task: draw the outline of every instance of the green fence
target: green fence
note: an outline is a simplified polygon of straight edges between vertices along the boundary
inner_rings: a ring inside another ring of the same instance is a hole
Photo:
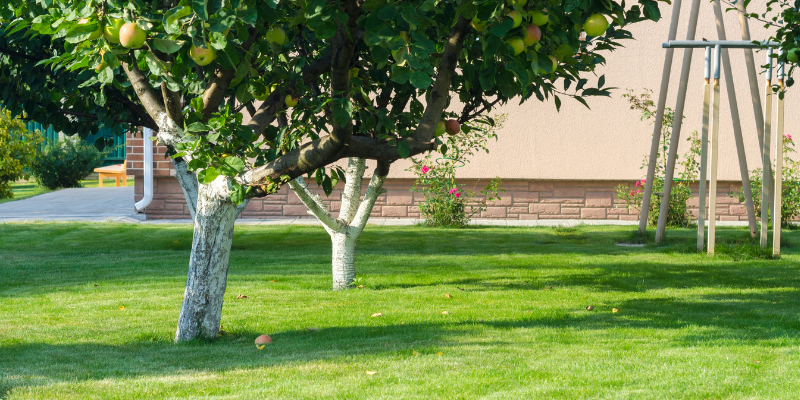
[[[123,163],[126,158],[126,139],[125,134],[113,135],[107,128],[100,128],[97,133],[88,136],[82,140],[88,144],[97,145],[99,141],[104,141],[106,146],[111,148],[111,151],[104,161],[103,166]],[[43,125],[29,120],[26,124],[28,131],[39,131],[45,139],[42,144],[42,150],[49,141],[58,141],[58,132],[55,132],[52,125],[45,129]]]

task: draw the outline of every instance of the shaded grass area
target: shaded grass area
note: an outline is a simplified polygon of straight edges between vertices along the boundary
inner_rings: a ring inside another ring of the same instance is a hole
[[[744,228],[720,228],[718,254],[714,259],[694,252],[694,230],[670,230],[667,245],[638,248],[614,246],[630,240],[633,227],[520,228],[477,227],[463,230],[368,226],[357,247],[358,274],[366,288],[334,293],[330,291],[329,239],[320,226],[241,226],[236,228],[222,324],[225,334],[213,343],[171,344],[185,283],[192,227],[107,224],[0,224],[0,397],[12,399],[41,398],[231,398],[793,398],[800,387],[799,257],[800,233],[785,232],[783,258],[776,260],[756,251]],[[254,337],[268,333],[275,341],[260,352],[253,345]]]
[[[18,181],[10,184],[15,197],[8,199],[0,199],[0,204],[11,201],[26,199],[37,195],[51,192],[52,191],[39,185],[34,181]],[[82,187],[87,188],[99,187],[99,179],[93,179],[91,180],[84,180],[80,181]],[[104,181],[104,187],[116,187],[116,181],[112,178],[106,178]],[[134,178],[130,177],[127,181],[127,186],[134,186]]]

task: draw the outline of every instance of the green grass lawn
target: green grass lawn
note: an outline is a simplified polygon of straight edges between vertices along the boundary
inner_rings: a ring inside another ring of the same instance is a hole
[[[714,259],[694,252],[694,230],[670,230],[668,245],[639,248],[614,246],[631,238],[632,227],[426,229],[419,227],[368,227],[359,244],[357,266],[363,289],[330,292],[329,239],[321,227],[287,226],[241,226],[236,228],[222,323],[225,334],[213,343],[172,344],[183,292],[192,234],[191,226],[41,223],[0,225],[0,399],[136,399],[187,398],[222,399],[374,398],[513,399],[589,398],[640,399],[795,399],[800,391],[800,231],[785,232],[783,258],[766,260],[745,236],[745,228],[721,228],[719,253]],[[275,341],[259,352],[252,342],[259,334],[269,334]]]
[[[9,199],[0,199],[0,204],[6,202],[25,199],[41,194],[50,192],[50,190],[37,185],[35,181],[22,181],[11,183],[10,185],[14,194],[14,197]],[[99,179],[94,179],[92,180],[84,180],[80,181],[82,186],[86,188],[95,187],[99,186]],[[116,183],[115,179],[104,179],[104,187],[115,187]],[[132,177],[127,180],[127,186],[134,186],[134,180]]]

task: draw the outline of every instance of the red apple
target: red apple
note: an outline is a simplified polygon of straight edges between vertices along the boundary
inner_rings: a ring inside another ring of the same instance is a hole
[[[540,41],[542,34],[541,30],[538,26],[534,25],[529,25],[524,29],[523,41],[526,46],[530,46]]]
[[[266,344],[270,344],[273,340],[267,335],[261,335],[255,339],[255,343],[256,347],[260,350],[263,349]]]
[[[457,120],[453,119],[451,119],[446,122],[446,130],[448,134],[453,135],[454,135],[460,132],[460,124]]]
[[[131,49],[136,49],[142,46],[145,42],[147,36],[145,31],[139,27],[134,23],[125,23],[119,30],[119,36],[120,44],[125,47]]]

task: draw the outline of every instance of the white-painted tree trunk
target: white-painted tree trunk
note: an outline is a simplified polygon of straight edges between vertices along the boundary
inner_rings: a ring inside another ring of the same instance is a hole
[[[237,207],[230,199],[227,177],[220,177],[211,183],[199,185],[197,211],[195,220],[193,241],[187,283],[175,338],[176,342],[202,338],[215,338],[219,331],[224,294],[226,289],[227,277],[234,224],[238,212]]]
[[[187,280],[175,338],[175,342],[216,337],[219,332],[224,295],[226,288],[230,253],[235,219],[247,204],[244,203],[238,207],[230,200],[229,178],[221,176],[209,184],[199,184],[195,174],[187,169],[187,163],[193,158],[188,153],[181,162],[176,162],[176,176],[182,188],[194,222],[194,233]],[[159,125],[159,140],[173,146],[181,141],[182,133],[180,128],[164,114],[156,118]]]
[[[355,250],[357,242],[368,220],[377,198],[385,191],[382,186],[388,172],[388,167],[383,175],[379,174],[377,168],[371,179],[363,200],[361,200],[361,192],[366,160],[358,158],[349,158],[345,175],[346,181],[342,196],[341,210],[338,218],[333,218],[330,212],[318,195],[312,193],[301,176],[290,182],[290,186],[309,209],[309,214],[316,216],[322,223],[331,238],[332,248],[332,284],[333,290],[341,290],[350,288],[355,279]]]
[[[345,232],[334,232],[330,233],[332,246],[332,286],[333,290],[341,290],[349,288],[355,279],[355,251],[358,235],[348,235],[352,229],[346,229]]]

